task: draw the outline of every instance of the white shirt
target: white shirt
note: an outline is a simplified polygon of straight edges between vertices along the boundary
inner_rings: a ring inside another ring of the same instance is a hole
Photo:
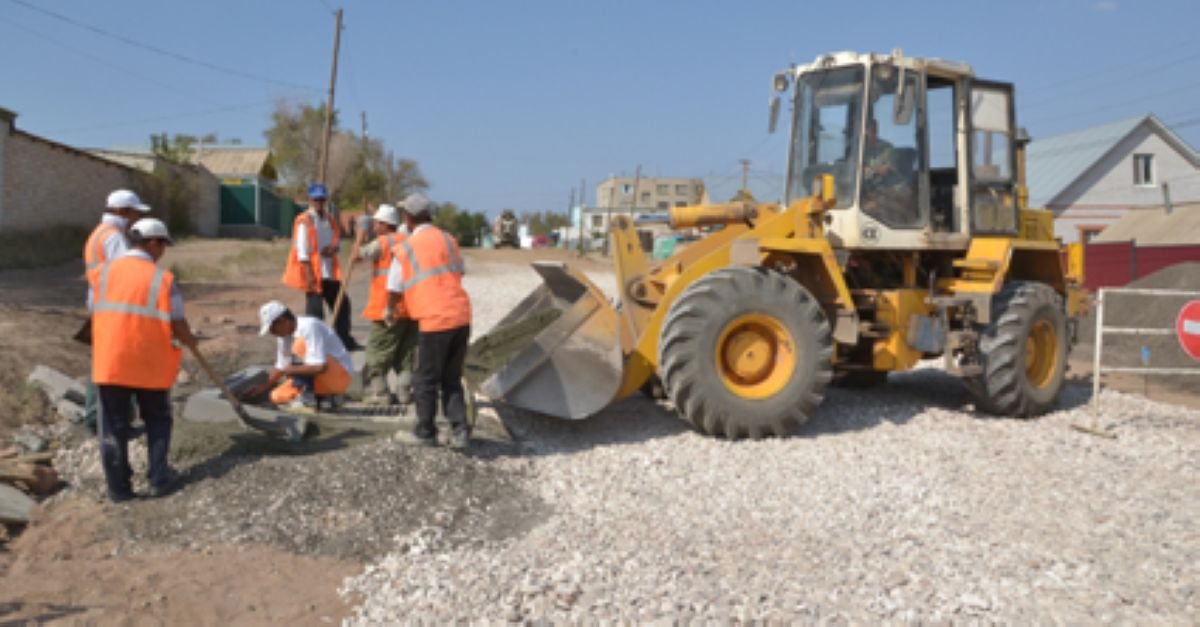
[[[292,365],[292,346],[295,339],[303,339],[305,347],[304,365],[323,365],[331,358],[337,360],[348,373],[353,372],[354,368],[349,354],[341,341],[330,326],[317,318],[298,315],[296,329],[292,338],[277,338],[277,359],[275,367],[280,369]]]
[[[117,232],[110,234],[102,243],[104,258],[111,261],[121,256],[129,250],[129,242],[125,233],[128,223],[126,219],[111,213],[103,213],[101,223],[117,227]],[[90,311],[94,296],[92,288],[89,282],[86,304]]]
[[[329,220],[328,212],[323,216],[318,215],[311,207],[308,211],[316,228],[318,251],[309,250],[309,241],[306,223],[300,223],[294,236],[298,262],[308,262],[313,254],[320,254],[320,250],[332,245],[334,236]],[[332,257],[320,256],[321,275],[318,279],[334,279]]]
[[[170,311],[172,320],[183,320],[185,317],[182,295],[177,281],[173,281],[170,296]],[[154,263],[153,257],[146,252],[140,249],[130,249],[119,255],[122,257],[128,256],[141,258]],[[93,304],[89,297],[88,306],[90,312]],[[89,287],[89,295],[92,293]]]

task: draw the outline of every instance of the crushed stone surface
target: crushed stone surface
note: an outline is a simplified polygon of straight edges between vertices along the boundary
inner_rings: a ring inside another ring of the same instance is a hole
[[[876,623],[881,621],[1118,622],[1192,623],[1200,609],[1200,413],[1105,390],[1100,415],[1092,413],[1087,386],[1072,383],[1063,392],[1058,410],[1034,421],[976,415],[958,380],[929,367],[892,376],[886,386],[868,390],[831,389],[810,422],[792,438],[730,443],[690,432],[668,406],[637,395],[586,421],[568,422],[508,412],[505,418],[527,448],[524,457],[501,457],[490,463],[497,473],[520,469],[547,508],[544,522],[526,533],[468,546],[445,540],[455,529],[441,524],[418,528],[343,586],[343,593],[362,597],[351,624],[420,620],[552,621],[556,622],[694,620]],[[512,287],[527,278],[514,271],[504,281],[471,285],[477,315],[497,319],[529,290]],[[1117,437],[1111,440],[1074,430],[1072,424],[1092,425]]]

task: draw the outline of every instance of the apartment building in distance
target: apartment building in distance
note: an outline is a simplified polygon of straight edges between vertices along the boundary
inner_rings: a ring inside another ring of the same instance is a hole
[[[633,210],[638,213],[649,212],[663,212],[671,207],[701,204],[707,200],[705,186],[701,178],[652,177],[613,177],[609,178],[597,185],[595,192],[595,205],[596,209]]]

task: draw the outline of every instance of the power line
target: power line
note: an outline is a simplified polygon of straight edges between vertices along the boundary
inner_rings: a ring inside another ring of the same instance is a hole
[[[261,101],[258,102],[193,112],[153,117],[101,125],[43,131],[48,134],[88,132],[98,130],[134,126],[154,122],[167,121],[225,113],[252,109],[272,104],[276,101]]]
[[[131,39],[125,36],[108,31],[79,21],[69,17],[33,4],[24,0],[9,0],[10,2],[96,34],[116,40],[129,46],[144,50],[182,62],[245,79],[297,89],[318,92],[323,91],[316,87],[278,80],[218,65],[190,57]]]
[[[159,86],[187,97],[189,100],[198,98],[212,102],[206,95],[169,84],[154,78],[97,56],[92,52],[86,51],[64,43],[41,32],[14,21],[6,16],[0,16],[0,21],[26,34],[40,39],[55,45],[61,48],[86,58],[93,62],[110,68],[125,74]]]

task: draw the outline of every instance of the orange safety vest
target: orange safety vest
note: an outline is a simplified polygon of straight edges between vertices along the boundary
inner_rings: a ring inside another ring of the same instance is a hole
[[[362,313],[363,318],[373,321],[384,321],[389,294],[387,288],[387,278],[394,255],[392,248],[408,237],[406,233],[396,232],[390,234],[379,236],[380,248],[380,254],[374,265],[368,301]],[[396,305],[395,318],[407,318],[403,298]]]
[[[462,287],[461,278],[464,268],[459,248],[453,237],[430,224],[400,242],[393,251],[403,270],[404,281],[401,287],[408,316],[417,319],[421,332],[438,332],[466,326],[471,323],[471,307],[469,297]]]
[[[101,266],[92,306],[93,343],[92,378],[95,383],[153,390],[168,390],[177,378],[182,352],[172,342],[170,299],[174,279],[173,274],[148,260],[137,257],[124,256]]]
[[[101,270],[101,266],[109,261],[106,256],[104,244],[111,235],[121,234],[121,229],[111,224],[102,222],[90,234],[84,246],[83,255],[85,266],[85,273],[90,286],[95,289]]]
[[[319,251],[317,232],[310,211],[306,210],[295,218],[293,226],[294,234],[302,223],[306,226],[310,253],[309,262],[313,278],[319,283],[322,278],[320,265],[322,258]],[[285,285],[301,290],[308,289],[298,256],[298,252],[294,239],[289,254],[282,281]],[[326,216],[333,233],[333,245],[337,245],[340,240],[340,230],[331,213],[327,212]],[[342,276],[338,259],[335,255],[332,259],[333,278],[340,281]]]

